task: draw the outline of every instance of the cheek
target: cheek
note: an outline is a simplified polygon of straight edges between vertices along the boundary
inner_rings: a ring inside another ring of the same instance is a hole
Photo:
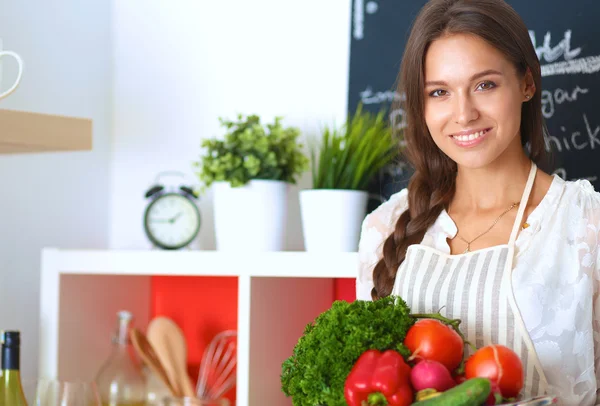
[[[443,103],[429,102],[430,103],[425,102],[424,114],[426,123],[429,130],[433,138],[435,139],[441,136],[446,125],[447,125],[451,112],[445,107]]]
[[[430,134],[429,135],[437,147],[445,153],[448,153],[450,147],[447,142],[447,136],[445,134],[447,129],[448,123],[451,123],[451,112],[447,111],[448,109],[444,107],[443,103],[425,103],[424,115],[425,121]]]
[[[521,117],[521,112],[522,104],[517,96],[510,94],[504,94],[503,96],[491,103],[487,103],[481,107],[482,109],[488,117],[493,117],[500,128],[503,128],[507,131],[503,133],[510,137],[514,136],[520,127]]]

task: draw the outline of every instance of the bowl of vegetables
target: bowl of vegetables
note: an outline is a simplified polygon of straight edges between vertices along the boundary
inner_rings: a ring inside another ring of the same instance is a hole
[[[540,406],[556,403],[557,398],[549,396],[527,399],[519,399],[524,383],[523,365],[517,354],[509,348],[501,345],[492,345],[476,348],[466,340],[460,329],[460,319],[447,319],[440,312],[432,314],[413,314],[403,299],[397,296],[390,296],[374,301],[337,301],[305,328],[290,357],[283,362],[281,377],[282,391],[293,400],[294,406],[376,406],[380,405],[399,406],[446,406],[517,405]],[[467,356],[466,346],[472,347],[471,355]]]

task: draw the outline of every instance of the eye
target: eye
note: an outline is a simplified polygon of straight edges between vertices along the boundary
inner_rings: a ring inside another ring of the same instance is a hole
[[[494,82],[490,81],[484,81],[478,85],[477,90],[489,90],[496,87],[496,85]]]
[[[440,89],[437,89],[429,93],[429,96],[432,97],[441,97],[446,95],[448,93],[444,90]]]

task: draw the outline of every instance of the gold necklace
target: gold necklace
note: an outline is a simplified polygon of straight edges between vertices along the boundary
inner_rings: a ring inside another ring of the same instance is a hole
[[[459,238],[467,244],[467,247],[463,254],[470,252],[471,252],[470,247],[471,243],[473,242],[491,230],[498,222],[501,218],[515,207],[519,205],[519,203],[514,203],[498,217],[487,230],[480,234],[476,237],[470,241],[468,241],[459,235],[457,235]]]

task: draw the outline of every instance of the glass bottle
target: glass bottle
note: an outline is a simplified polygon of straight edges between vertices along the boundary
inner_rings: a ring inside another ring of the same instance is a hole
[[[145,405],[146,393],[146,384],[142,370],[136,359],[133,346],[132,346],[129,334],[131,328],[132,314],[127,311],[119,311],[117,314],[117,325],[116,332],[112,339],[112,351],[108,358],[99,370],[96,378],[96,382],[103,406],[141,406]]]
[[[2,369],[0,381],[0,406],[27,406],[22,386],[20,374],[20,332],[16,331],[4,331],[1,335],[1,367]]]

